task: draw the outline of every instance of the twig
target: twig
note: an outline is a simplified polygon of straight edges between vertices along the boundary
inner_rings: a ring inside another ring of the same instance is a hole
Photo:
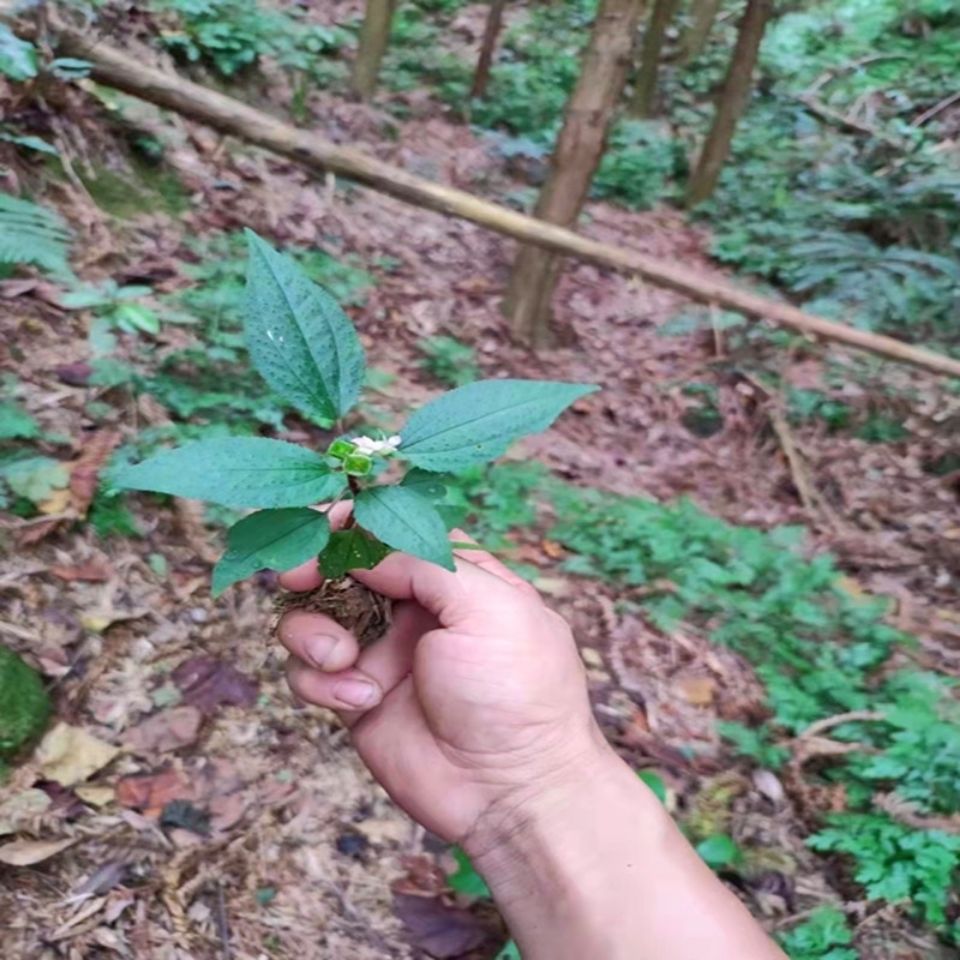
[[[36,632],[7,621],[0,621],[0,633],[6,633],[28,642],[36,643],[41,641],[41,636]]]
[[[879,129],[857,120],[830,107],[813,97],[803,94],[796,99],[810,112],[824,121],[853,132],[873,137],[892,146],[903,148],[903,142]]]
[[[216,903],[215,924],[220,941],[223,960],[232,960],[232,951],[230,941],[230,931],[222,882],[216,881],[216,888],[217,894]]]
[[[857,69],[870,63],[886,60],[906,59],[909,55],[898,53],[884,53],[865,56],[842,66],[832,68],[824,72],[805,92],[805,96],[813,96],[829,83],[846,73],[852,72]]]
[[[834,727],[849,722],[882,721],[886,718],[884,713],[877,711],[859,710],[839,714],[816,721],[800,733],[796,739],[801,740],[816,736]]]
[[[911,123],[912,127],[916,128],[921,126],[947,108],[960,100],[960,90],[940,101],[932,107],[925,111]]]

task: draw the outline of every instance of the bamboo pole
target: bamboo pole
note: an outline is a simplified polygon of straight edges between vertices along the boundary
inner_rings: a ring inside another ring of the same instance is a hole
[[[768,321],[810,336],[819,337],[945,375],[960,377],[960,361],[929,350],[813,315],[790,305],[740,289],[722,277],[703,275],[677,263],[659,260],[642,253],[592,240],[565,228],[550,224],[475,197],[464,191],[428,181],[348,147],[337,146],[312,133],[295,128],[237,100],[146,65],[100,41],[71,28],[59,27],[59,51],[89,61],[94,80],[178,113],[292,159],[315,171],[335,173],[413,205],[470,221],[520,241],[638,275],[653,284],[673,289],[695,300]]]

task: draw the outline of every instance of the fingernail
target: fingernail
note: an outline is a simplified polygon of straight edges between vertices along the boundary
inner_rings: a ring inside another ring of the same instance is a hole
[[[357,708],[373,706],[379,699],[379,691],[375,684],[369,681],[360,679],[345,679],[335,686],[333,692],[335,697],[346,706]]]
[[[304,651],[311,663],[319,669],[323,669],[339,641],[336,637],[325,635],[315,635],[304,639]]]

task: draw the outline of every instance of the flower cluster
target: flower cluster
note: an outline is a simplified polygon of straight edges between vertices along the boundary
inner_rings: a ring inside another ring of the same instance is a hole
[[[362,436],[352,438],[351,442],[357,452],[370,456],[382,455],[387,456],[396,452],[401,442],[401,437],[397,434],[382,440],[378,440],[370,437]]]

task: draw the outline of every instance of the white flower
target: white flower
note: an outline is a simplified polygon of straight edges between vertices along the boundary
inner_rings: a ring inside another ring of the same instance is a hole
[[[397,434],[383,440],[362,436],[352,438],[350,442],[355,445],[357,452],[370,456],[380,455],[387,456],[395,453],[401,442],[401,437]]]

